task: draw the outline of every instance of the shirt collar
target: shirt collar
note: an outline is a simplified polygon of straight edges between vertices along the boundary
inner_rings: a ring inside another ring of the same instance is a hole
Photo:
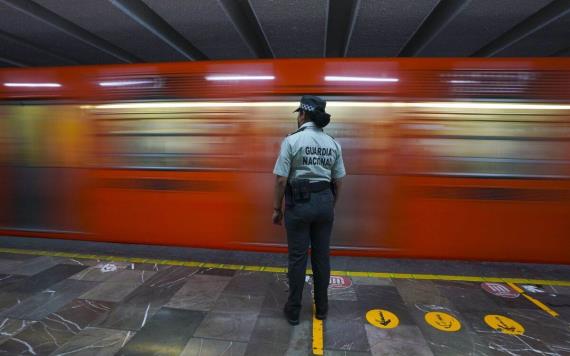
[[[316,128],[317,127],[315,123],[311,121],[306,123],[305,123],[299,127],[301,128],[299,129],[304,128],[312,127]]]

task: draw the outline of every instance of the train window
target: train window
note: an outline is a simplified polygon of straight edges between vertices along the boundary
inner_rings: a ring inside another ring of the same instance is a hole
[[[159,169],[231,170],[236,169],[239,161],[236,159],[239,154],[235,149],[237,130],[237,122],[230,120],[217,119],[209,120],[198,118],[180,116],[173,118],[163,113],[162,115],[148,116],[125,115],[113,118],[96,119],[99,164],[105,167],[124,168]]]
[[[501,115],[495,115],[492,120],[483,120],[475,115],[451,118],[443,116],[438,120],[432,117],[424,121],[419,115],[401,122],[401,145],[400,153],[403,157],[400,166],[402,173],[448,175],[514,177],[567,177],[570,172],[570,158],[568,154],[570,147],[570,125],[562,120],[552,117],[533,122],[527,119],[518,121],[516,117],[502,117],[502,121],[498,120]]]

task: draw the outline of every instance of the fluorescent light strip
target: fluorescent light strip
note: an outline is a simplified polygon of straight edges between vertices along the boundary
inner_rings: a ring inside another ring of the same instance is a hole
[[[152,84],[155,82],[148,80],[141,80],[135,81],[137,80],[134,80],[130,81],[112,81],[98,82],[99,86],[106,87],[127,86],[137,85],[146,84]]]
[[[264,76],[242,75],[221,75],[219,76],[206,76],[205,79],[209,81],[229,81],[250,80],[273,80],[276,78],[273,76]]]
[[[29,87],[33,88],[40,87],[61,87],[62,85],[58,83],[4,83],[4,86],[9,87]]]
[[[508,109],[531,110],[570,110],[570,105],[550,104],[529,104],[507,103],[488,103],[466,102],[355,102],[331,101],[327,103],[327,107],[358,108],[375,108],[379,107],[394,108],[428,108],[451,109]],[[108,109],[147,109],[170,108],[205,108],[260,107],[289,107],[293,108],[298,106],[298,102],[293,102],[160,102],[107,104],[92,106],[86,106],[83,108]]]
[[[366,77],[344,76],[325,76],[325,81],[330,81],[353,82],[397,82],[400,80],[397,78],[375,77]]]

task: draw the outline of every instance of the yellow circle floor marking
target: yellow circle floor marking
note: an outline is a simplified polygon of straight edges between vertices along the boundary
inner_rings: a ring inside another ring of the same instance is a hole
[[[458,319],[451,315],[443,312],[429,312],[425,314],[425,320],[428,324],[437,329],[442,331],[451,332],[455,332],[461,329],[461,324]]]
[[[396,328],[399,324],[399,318],[393,313],[389,311],[380,309],[374,309],[366,312],[366,318],[369,323],[379,328],[388,329]]]
[[[519,323],[507,317],[500,315],[486,315],[484,318],[485,323],[492,328],[503,333],[511,335],[522,335],[525,330],[523,326]]]

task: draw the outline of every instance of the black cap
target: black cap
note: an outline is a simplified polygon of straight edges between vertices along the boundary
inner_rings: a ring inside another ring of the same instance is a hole
[[[301,99],[299,108],[298,108],[293,112],[297,112],[301,110],[306,111],[314,111],[316,110],[323,111],[324,113],[326,105],[326,101],[319,97],[311,95],[304,95]]]

